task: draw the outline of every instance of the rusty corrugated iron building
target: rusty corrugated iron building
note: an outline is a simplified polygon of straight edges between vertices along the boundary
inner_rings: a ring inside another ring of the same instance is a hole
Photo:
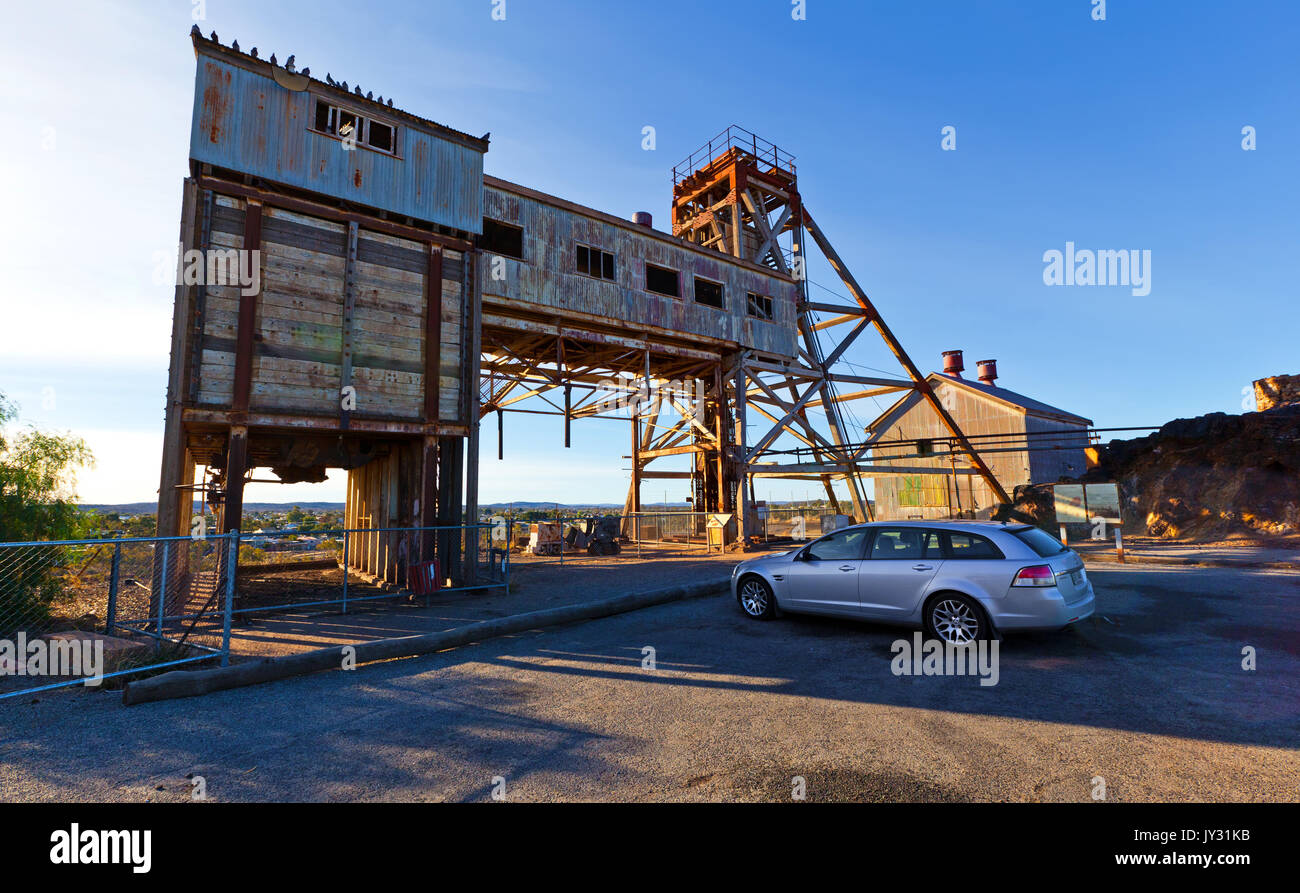
[[[930,373],[928,380],[965,434],[975,442],[1002,485],[1010,489],[1023,484],[1052,483],[1081,476],[1088,468],[1091,420],[998,385],[996,361],[980,361],[978,380],[963,376],[964,366],[960,350],[945,353],[945,372]],[[911,392],[898,399],[869,425],[873,461],[880,463],[905,463],[914,467],[913,474],[880,476],[875,482],[876,510],[878,517],[889,520],[956,518],[988,518],[1000,500],[984,481],[956,463],[950,436]]]

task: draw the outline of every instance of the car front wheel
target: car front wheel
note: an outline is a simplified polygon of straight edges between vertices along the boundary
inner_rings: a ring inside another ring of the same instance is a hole
[[[771,587],[761,578],[754,575],[741,579],[738,589],[738,599],[740,606],[746,615],[754,619],[767,620],[775,616],[775,599]]]

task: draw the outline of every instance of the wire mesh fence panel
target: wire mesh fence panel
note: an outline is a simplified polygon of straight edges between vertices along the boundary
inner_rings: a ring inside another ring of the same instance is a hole
[[[730,545],[711,531],[711,516],[692,512],[664,512],[519,521],[498,517],[472,525],[416,528],[286,529],[194,537],[111,539],[56,543],[0,544],[0,698],[80,681],[85,674],[61,676],[32,655],[60,641],[100,643],[107,656],[95,666],[106,675],[126,675],[203,661],[228,662],[233,655],[251,654],[294,624],[319,629],[315,616],[419,607],[444,594],[510,591],[512,567],[531,563],[616,566],[619,561],[702,557]]]
[[[226,538],[201,541],[184,538],[157,538],[14,544],[0,544],[0,698],[79,683],[85,678],[116,677],[161,667],[212,659],[223,650],[222,601],[211,594]]]
[[[769,508],[766,512],[766,517],[760,518],[764,540],[781,539],[788,539],[799,542],[820,536],[821,515],[817,512],[796,508],[787,509]]]
[[[298,611],[346,613],[397,601],[427,599],[436,591],[476,591],[504,585],[504,567],[493,568],[493,524],[461,526],[419,527],[372,527],[343,529],[262,531],[241,535],[232,613],[237,618]]]

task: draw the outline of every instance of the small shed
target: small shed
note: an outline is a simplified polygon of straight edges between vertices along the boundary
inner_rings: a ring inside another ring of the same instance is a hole
[[[979,380],[966,379],[960,350],[945,353],[945,370],[926,377],[939,398],[1008,493],[1024,483],[1049,483],[1082,475],[1088,466],[1085,450],[1089,443],[1089,419],[997,385],[996,360],[979,362]],[[998,501],[984,481],[969,471],[969,463],[952,447],[952,437],[922,396],[912,390],[873,421],[868,428],[873,465],[907,465],[908,473],[873,475],[877,519],[892,520],[989,517]],[[935,468],[935,474],[913,473],[917,468]]]

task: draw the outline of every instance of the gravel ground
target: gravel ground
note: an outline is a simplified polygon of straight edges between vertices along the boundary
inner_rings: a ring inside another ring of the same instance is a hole
[[[0,707],[0,800],[185,800],[191,775],[202,775],[212,800],[487,800],[500,776],[509,800],[730,801],[789,800],[795,775],[805,779],[808,800],[892,801],[1089,800],[1099,776],[1111,801],[1300,801],[1300,576],[1270,571],[1110,566],[1091,571],[1099,596],[1099,617],[1063,633],[1010,636],[1002,643],[999,684],[982,688],[974,678],[896,677],[890,671],[890,642],[911,633],[864,623],[788,616],[767,624],[746,620],[728,598],[694,600],[416,658],[184,700],[124,708],[112,693],[71,692]],[[1241,648],[1257,648],[1258,670],[1242,671]],[[657,669],[642,668],[644,645],[656,649]]]

